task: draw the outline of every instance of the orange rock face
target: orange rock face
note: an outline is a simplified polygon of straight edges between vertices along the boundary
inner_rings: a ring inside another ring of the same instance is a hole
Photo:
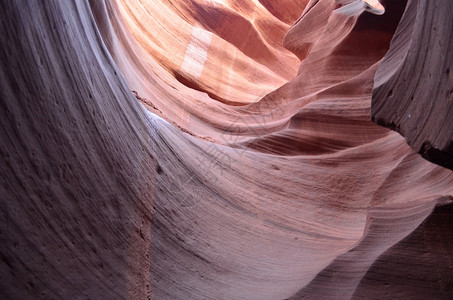
[[[0,51],[2,59],[0,70],[0,196],[0,294],[2,298],[187,299],[270,299],[453,298],[453,236],[449,231],[452,225],[453,172],[422,158],[415,147],[425,136],[447,145],[451,138],[451,102],[431,105],[430,120],[442,115],[442,126],[400,121],[410,147],[400,134],[371,122],[372,118],[385,126],[397,106],[390,99],[402,99],[399,105],[422,120],[423,96],[408,104],[403,87],[413,87],[432,96],[431,87],[440,86],[436,98],[448,92],[449,80],[437,81],[436,68],[419,66],[431,28],[423,9],[433,15],[444,8],[423,1],[235,0],[55,1],[4,2],[0,11]],[[435,37],[449,67],[451,61],[449,20],[432,25],[443,30]],[[409,72],[412,68],[427,71],[426,84],[419,86]]]

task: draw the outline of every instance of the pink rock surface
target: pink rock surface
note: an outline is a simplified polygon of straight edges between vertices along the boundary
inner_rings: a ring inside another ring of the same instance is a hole
[[[452,236],[449,232],[452,217],[453,173],[420,157],[399,134],[371,122],[371,98],[379,96],[402,65],[391,61],[396,44],[431,26],[414,17],[414,5],[426,5],[432,12],[443,8],[420,1],[381,1],[386,13],[379,15],[368,6],[331,0],[307,1],[175,1],[30,1],[2,3],[0,14],[0,51],[2,59],[0,77],[0,197],[0,294],[2,298],[179,299],[244,299],[453,298]],[[428,132],[437,127],[419,127],[409,132]],[[423,35],[411,42],[421,45],[428,39]],[[417,65],[408,58],[403,66]]]

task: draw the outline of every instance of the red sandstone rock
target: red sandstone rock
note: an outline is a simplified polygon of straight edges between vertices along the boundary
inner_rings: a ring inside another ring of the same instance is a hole
[[[50,298],[259,299],[423,297],[452,298],[450,225],[453,188],[453,172],[420,158],[399,135],[370,121],[371,94],[379,95],[379,83],[391,83],[389,56],[399,37],[409,36],[407,23],[413,1],[387,0],[383,16],[367,12],[355,13],[333,0],[305,1],[104,1],[3,3],[1,11],[0,136],[0,213],[0,295],[4,298]]]

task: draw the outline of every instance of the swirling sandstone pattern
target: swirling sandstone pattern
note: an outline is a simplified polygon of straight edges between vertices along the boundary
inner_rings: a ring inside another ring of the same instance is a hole
[[[379,123],[391,116],[388,99],[401,98],[401,110],[421,109],[407,102],[403,91],[416,77],[404,75],[426,51],[431,16],[451,5],[446,0],[435,6],[427,1],[382,1],[385,14],[370,1],[299,0],[295,1],[200,1],[154,0],[138,1],[27,1],[2,1],[0,13],[1,94],[0,109],[0,206],[0,294],[2,298],[179,299],[244,299],[443,298],[453,298],[452,233],[453,172],[424,160],[396,133],[371,122],[371,97]],[[427,140],[444,154],[451,138],[451,101],[433,106],[431,120],[438,114],[444,124],[413,127],[411,122],[400,121],[409,144]],[[446,64],[451,64],[451,18],[437,20],[435,41],[442,41]],[[418,85],[419,93],[433,93],[429,87],[440,86],[437,97],[448,90],[448,83],[436,70],[424,85]]]

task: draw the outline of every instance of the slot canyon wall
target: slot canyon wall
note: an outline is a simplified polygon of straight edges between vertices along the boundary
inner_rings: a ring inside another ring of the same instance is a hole
[[[0,241],[0,295],[2,299],[367,299],[397,298],[414,299],[453,299],[453,138],[453,25],[451,0],[389,0],[385,1],[337,0],[114,0],[47,1],[43,0],[0,1]]]

